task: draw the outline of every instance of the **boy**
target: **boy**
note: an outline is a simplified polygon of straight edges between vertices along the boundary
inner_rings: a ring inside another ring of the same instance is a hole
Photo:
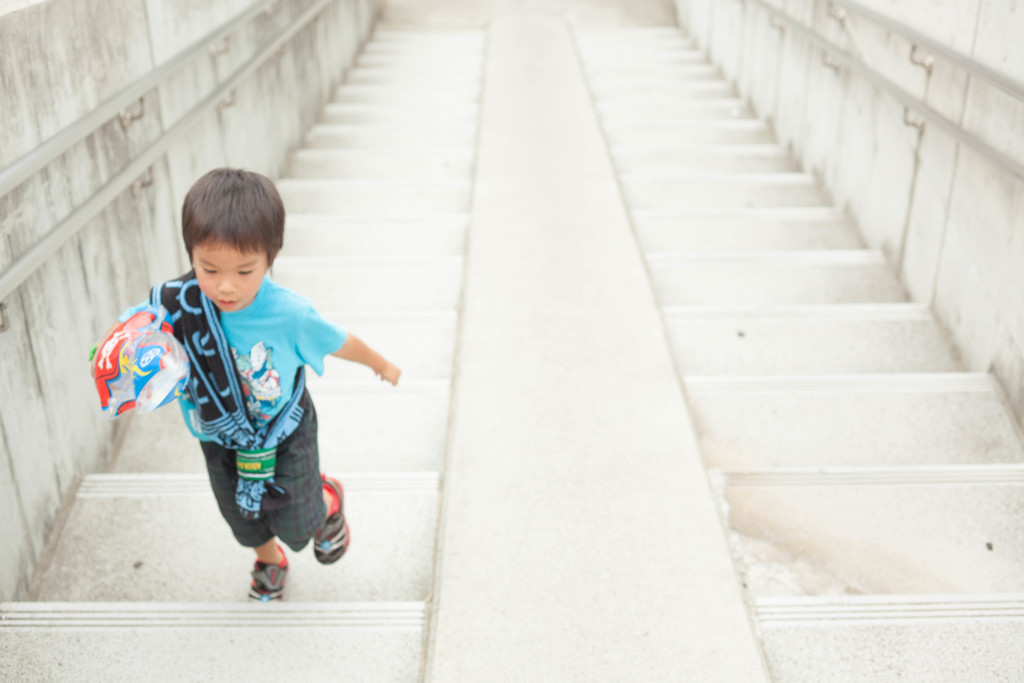
[[[171,314],[175,337],[185,346],[191,364],[188,391],[180,400],[185,419],[203,449],[210,481],[221,512],[239,543],[254,548],[257,556],[249,596],[260,601],[281,599],[288,562],[277,538],[298,553],[312,537],[316,558],[325,565],[338,561],[348,548],[349,536],[343,508],[343,488],[338,481],[319,472],[316,411],[305,387],[304,368],[307,364],[322,375],[324,356],[330,355],[369,366],[382,380],[397,384],[401,371],[353,335],[322,319],[308,300],[274,283],[266,274],[283,244],[284,206],[270,179],[255,173],[231,169],[216,169],[201,177],[188,192],[182,210],[182,235],[194,271],[152,289],[151,303],[163,305]]]

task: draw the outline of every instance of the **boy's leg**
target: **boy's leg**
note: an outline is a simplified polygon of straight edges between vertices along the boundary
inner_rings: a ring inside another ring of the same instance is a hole
[[[288,568],[287,558],[278,546],[267,520],[263,518],[254,520],[244,518],[239,511],[235,498],[237,479],[235,452],[212,442],[201,442],[211,483],[220,511],[239,543],[255,550],[258,559],[252,572],[252,579],[249,589],[249,597],[254,600],[269,601],[281,599]]]
[[[300,403],[304,410],[302,421],[291,435],[278,446],[275,481],[289,491],[291,498],[287,506],[267,513],[268,524],[274,535],[293,550],[298,551],[305,547],[325,520],[327,511],[320,471],[317,437],[317,415],[311,398],[306,391]]]
[[[237,482],[237,474],[235,460],[235,451],[227,449],[212,441],[200,441],[205,458],[210,482],[220,511],[236,539],[241,545],[255,549],[273,542],[274,534],[266,518],[252,520],[244,518],[239,510],[235,497]]]
[[[276,538],[271,538],[269,541],[255,548],[256,555],[261,563],[279,565],[285,561],[284,553],[279,548]]]

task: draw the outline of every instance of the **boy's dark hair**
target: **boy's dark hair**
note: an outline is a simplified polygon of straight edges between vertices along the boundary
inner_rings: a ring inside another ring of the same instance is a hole
[[[283,245],[285,210],[279,194],[271,181],[263,175],[239,169],[219,168],[207,173],[194,183],[184,199],[182,211],[182,236],[191,261],[194,246],[210,242],[228,245],[243,253],[265,253],[270,265]]]

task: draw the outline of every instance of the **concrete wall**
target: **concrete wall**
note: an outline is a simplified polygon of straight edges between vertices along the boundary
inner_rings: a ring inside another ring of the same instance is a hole
[[[1024,414],[1024,182],[930,125],[922,135],[904,123],[903,106],[858,75],[824,67],[821,53],[792,31],[779,32],[755,3],[735,0],[676,0],[680,23],[739,86],[761,116],[773,122],[781,143],[790,145],[806,169],[818,174],[839,205],[848,206],[869,243],[883,250],[917,302],[927,302],[950,331],[968,369],[996,373],[1020,418]],[[939,58],[931,75],[908,60],[912,46],[905,38],[851,15],[843,25],[829,16],[826,0],[771,0],[772,4],[804,22],[988,144],[1024,164],[1024,103]],[[860,0],[864,4],[1018,81],[1024,83],[1024,4],[1014,0]]]
[[[289,150],[296,147],[371,28],[377,11],[375,0],[336,0],[314,23],[295,36],[284,51],[267,62],[238,89],[235,105],[210,112],[152,168],[152,184],[135,194],[126,190],[5,301],[9,329],[0,335],[0,472],[0,601],[27,597],[31,579],[62,504],[80,475],[103,468],[112,453],[119,426],[101,415],[86,360],[87,353],[124,307],[146,298],[150,285],[181,273],[187,266],[179,235],[179,212],[184,193],[198,176],[216,165],[241,166],[277,177]],[[0,16],[0,168],[5,167],[192,42],[251,5],[255,0],[52,0]],[[161,134],[282,27],[312,4],[312,0],[283,0],[275,14],[260,16],[232,36],[230,51],[216,58],[204,54],[166,85],[145,95],[145,116],[124,128],[116,118],[0,200],[0,270],[9,264]]]

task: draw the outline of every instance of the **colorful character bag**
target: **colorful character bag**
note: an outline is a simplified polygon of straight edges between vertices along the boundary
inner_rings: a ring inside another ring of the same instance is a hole
[[[145,306],[123,322],[116,324],[106,334],[92,356],[92,371],[104,413],[112,419],[136,407],[140,412],[150,412],[177,399],[186,389],[189,373],[189,362],[184,348],[174,337],[167,310],[158,306]]]

